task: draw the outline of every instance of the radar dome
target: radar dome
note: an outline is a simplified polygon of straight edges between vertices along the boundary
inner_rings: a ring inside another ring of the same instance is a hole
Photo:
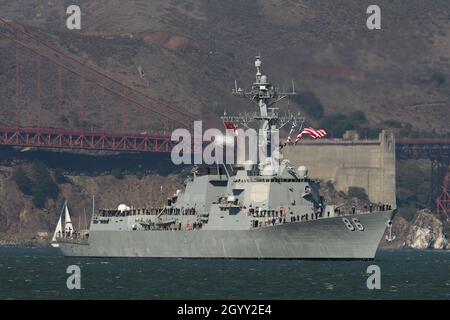
[[[273,166],[271,165],[266,165],[265,167],[264,165],[263,171],[262,169],[261,175],[266,176],[271,176],[275,174],[275,170]]]
[[[124,212],[125,211],[130,210],[130,209],[127,205],[123,204],[121,204],[119,205],[117,210],[120,212]]]
[[[266,75],[262,75],[260,80],[261,84],[267,84],[268,79]]]
[[[254,164],[253,163],[251,160],[247,160],[244,162],[244,166],[245,170],[249,171],[252,170]]]
[[[306,166],[299,166],[297,170],[298,175],[302,178],[306,178],[308,175],[308,170]]]

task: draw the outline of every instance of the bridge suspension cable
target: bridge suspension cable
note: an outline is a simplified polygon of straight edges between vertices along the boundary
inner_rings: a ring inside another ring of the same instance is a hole
[[[182,114],[186,116],[192,120],[197,118],[196,115],[182,108],[175,107],[170,104],[164,100],[153,97],[129,85],[118,80],[113,78],[104,72],[95,67],[88,64],[73,56],[68,54],[44,40],[39,38],[28,32],[17,27],[13,24],[9,22],[2,18],[0,18],[0,22],[7,26],[24,35],[34,40],[40,44],[68,59],[81,65],[101,76],[126,89],[140,95],[149,100],[157,103],[164,106],[173,111]]]

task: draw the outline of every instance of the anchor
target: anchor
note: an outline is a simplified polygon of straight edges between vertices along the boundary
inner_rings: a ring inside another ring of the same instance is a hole
[[[390,234],[386,235],[386,240],[389,242],[395,241],[396,237],[395,235],[392,235],[392,222],[390,219],[387,223],[387,227],[389,228],[389,233]]]

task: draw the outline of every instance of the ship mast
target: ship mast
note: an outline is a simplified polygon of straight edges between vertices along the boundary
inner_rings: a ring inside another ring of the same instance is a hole
[[[259,110],[259,114],[253,115],[253,119],[260,121],[259,130],[259,137],[260,147],[264,144],[267,158],[272,158],[272,148],[271,133],[277,131],[287,123],[293,121],[303,122],[303,119],[299,114],[295,115],[289,112],[281,116],[277,112],[278,108],[273,107],[275,104],[289,96],[296,95],[293,84],[291,92],[286,92],[275,87],[269,82],[267,75],[263,74],[261,66],[262,64],[261,55],[256,55],[254,64],[256,69],[255,83],[253,83],[250,92],[237,87],[237,83],[232,91],[233,95],[247,98],[252,102],[256,104]],[[248,121],[248,116],[242,117],[232,117],[232,121],[238,121],[245,117],[247,123]]]

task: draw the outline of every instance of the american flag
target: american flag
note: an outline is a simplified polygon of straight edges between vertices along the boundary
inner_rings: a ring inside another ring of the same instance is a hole
[[[237,132],[238,126],[236,123],[229,121],[224,120],[223,122],[226,130],[226,132],[232,131],[234,135],[238,136],[238,130]]]
[[[327,134],[326,130],[320,129],[317,130],[310,127],[309,128],[305,128],[301,133],[297,135],[295,142],[296,143],[302,139],[304,134],[306,134],[310,136],[315,139],[320,138],[318,139],[325,137]]]
[[[237,129],[239,127],[236,124],[230,121],[224,121],[224,125],[227,131],[228,130],[233,130],[233,131]]]
[[[225,127],[227,133],[229,130],[232,131],[237,137],[238,131],[237,133],[238,126],[237,124],[231,121],[223,120],[223,123]],[[226,110],[224,110],[224,118],[227,115]]]

